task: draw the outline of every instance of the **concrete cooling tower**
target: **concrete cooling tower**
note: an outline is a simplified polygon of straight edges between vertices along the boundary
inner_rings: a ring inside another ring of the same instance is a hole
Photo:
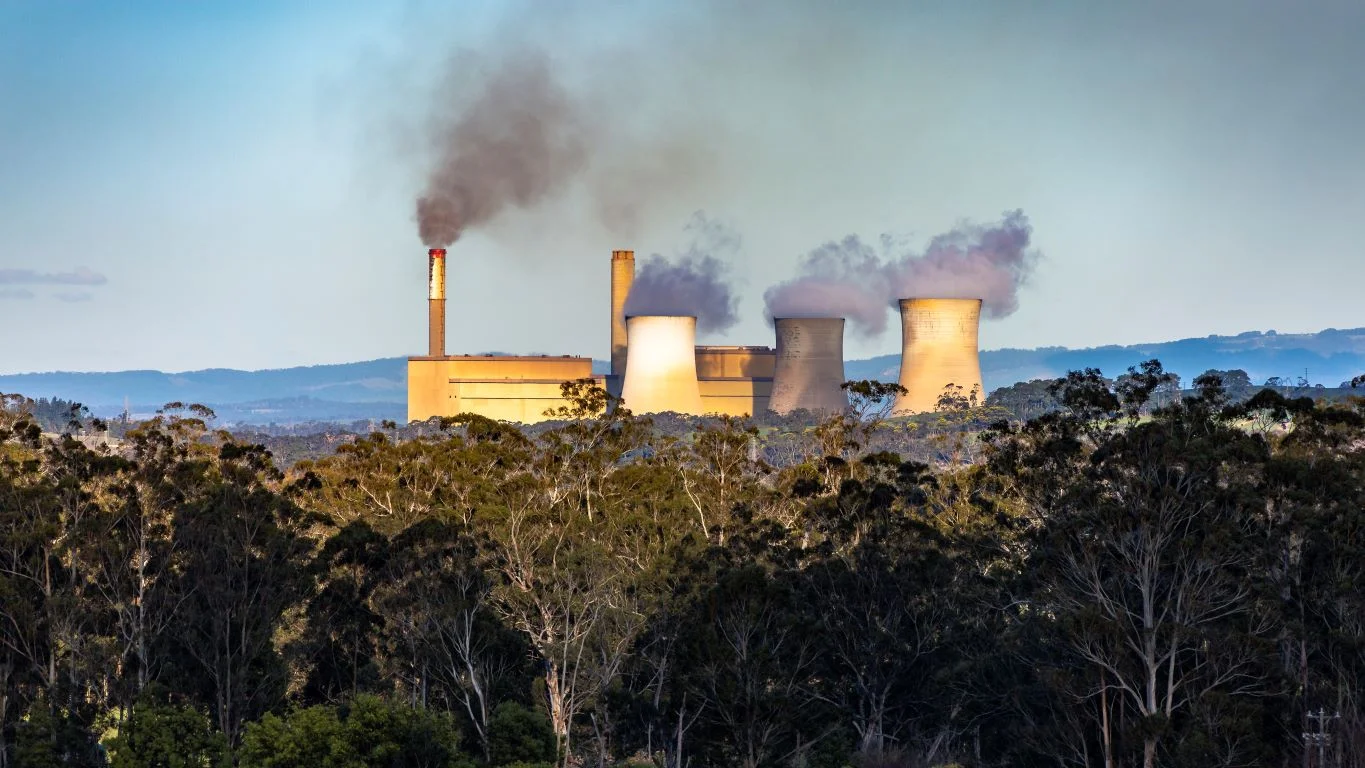
[[[841,386],[844,381],[843,338],[845,318],[776,318],[775,322],[776,340],[776,358],[769,409],[779,414],[785,414],[798,409],[829,413],[843,411],[847,405],[847,397]]]
[[[638,414],[657,413],[670,411],[684,414],[703,415],[703,410],[697,374],[695,344],[696,318],[691,316],[642,316],[626,317],[627,343],[628,348],[621,396],[625,407]]]
[[[980,370],[978,348],[978,332],[982,301],[978,299],[911,298],[899,300],[903,333],[903,347],[899,378],[899,384],[908,391],[897,397],[893,406],[893,415],[936,412],[940,398],[949,384],[961,387],[960,394],[968,398],[975,388],[978,403],[985,397]]]

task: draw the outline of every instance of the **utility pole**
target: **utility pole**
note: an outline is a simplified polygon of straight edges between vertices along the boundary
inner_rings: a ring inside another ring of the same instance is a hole
[[[1309,711],[1306,718],[1317,723],[1317,732],[1306,731],[1302,734],[1305,744],[1305,764],[1307,764],[1309,755],[1315,746],[1317,751],[1317,760],[1313,768],[1325,768],[1325,749],[1331,740],[1331,736],[1327,731],[1328,723],[1341,717],[1338,711],[1331,716],[1327,715],[1324,708],[1320,708],[1317,712]]]

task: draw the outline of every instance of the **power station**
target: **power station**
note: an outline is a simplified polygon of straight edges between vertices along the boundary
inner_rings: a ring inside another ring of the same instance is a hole
[[[592,377],[636,413],[749,416],[769,411],[784,415],[800,409],[825,414],[845,410],[843,345],[844,317],[791,317],[774,319],[776,349],[765,346],[696,346],[696,317],[683,315],[624,315],[635,272],[634,251],[613,250],[610,265],[610,373],[593,375],[591,358],[576,356],[447,355],[445,342],[446,250],[433,247],[428,253],[429,290],[428,355],[408,358],[408,421],[468,413],[528,424],[546,420],[545,411],[563,406],[562,383]],[[893,405],[894,415],[934,412],[949,384],[961,395],[983,397],[977,344],[981,299],[908,298],[900,301],[903,346],[899,382],[906,390]]]

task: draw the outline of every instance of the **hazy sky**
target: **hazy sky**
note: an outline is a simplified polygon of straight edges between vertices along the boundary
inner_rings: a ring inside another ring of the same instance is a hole
[[[919,244],[965,220],[989,221],[1022,207],[1043,255],[1014,315],[982,325],[984,348],[1126,343],[1274,328],[1282,332],[1365,326],[1365,45],[1365,3],[1268,0],[875,3],[805,0],[554,3],[241,2],[0,2],[0,371],[280,367],[422,353],[425,342],[425,259],[412,214],[429,162],[428,127],[457,108],[466,70],[519,51],[541,52],[582,102],[617,126],[595,172],[533,210],[513,210],[450,248],[450,350],[608,355],[608,269],[612,248],[673,254],[685,246],[682,227],[696,209],[731,224],[743,240],[731,265],[742,321],[715,343],[772,344],[761,297],[768,285],[791,277],[799,257],[828,240],[895,232]],[[607,184],[636,207],[631,227],[596,216],[594,185]],[[847,341],[849,358],[896,351],[898,326],[878,339]]]

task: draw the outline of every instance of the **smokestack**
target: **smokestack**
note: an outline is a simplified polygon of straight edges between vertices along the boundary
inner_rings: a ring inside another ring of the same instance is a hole
[[[611,271],[611,375],[622,376],[626,370],[627,352],[627,333],[625,313],[625,306],[635,275],[634,251],[630,250],[617,250],[612,252]]]
[[[844,380],[843,340],[845,318],[779,318],[775,320],[776,340],[775,368],[769,409],[783,415],[798,409],[827,413],[843,411],[847,406],[847,397],[841,387]]]
[[[695,344],[697,318],[690,316],[641,315],[626,318],[628,352],[622,391],[623,406],[638,414],[668,412],[702,415],[703,411],[697,374]]]
[[[446,356],[445,343],[446,318],[445,313],[446,275],[445,248],[433,248],[428,251],[429,259],[429,357],[442,357]]]
[[[897,397],[892,411],[896,416],[939,411],[939,400],[949,383],[960,388],[953,393],[969,398],[975,392],[978,403],[984,398],[978,352],[978,335],[982,299],[911,298],[899,300],[903,332],[903,346],[899,383],[907,392]]]

